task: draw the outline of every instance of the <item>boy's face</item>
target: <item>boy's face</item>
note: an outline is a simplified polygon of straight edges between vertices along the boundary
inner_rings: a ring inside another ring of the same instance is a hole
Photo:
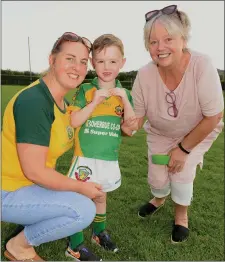
[[[118,75],[121,68],[123,67],[126,60],[122,55],[118,47],[116,46],[110,46],[105,48],[100,52],[96,52],[93,58],[92,59],[92,63],[93,67],[96,71],[96,73],[101,80],[105,82],[110,82],[114,80]]]

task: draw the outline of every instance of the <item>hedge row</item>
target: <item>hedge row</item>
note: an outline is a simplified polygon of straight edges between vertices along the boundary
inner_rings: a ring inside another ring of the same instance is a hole
[[[8,75],[2,74],[1,77],[1,84],[4,85],[25,85],[25,86],[30,84],[32,82],[38,79],[40,77],[38,76],[31,76],[31,77],[28,75]]]
[[[32,77],[25,75],[6,75],[2,74],[1,77],[1,85],[22,85],[26,86],[38,79],[41,76],[30,76]],[[133,83],[132,81],[121,81],[121,83],[123,87],[128,89],[131,90]],[[83,83],[86,83],[91,81],[91,79],[85,79]]]
[[[8,75],[2,74],[1,77],[1,84],[4,85],[24,85],[24,86],[28,85],[39,78],[39,76],[31,76],[31,77],[27,75]],[[127,81],[121,81],[123,87],[128,89],[131,90],[133,83],[133,81],[131,80]],[[224,80],[221,80],[221,85],[223,90],[225,90]],[[90,79],[85,79],[84,82],[90,82]]]

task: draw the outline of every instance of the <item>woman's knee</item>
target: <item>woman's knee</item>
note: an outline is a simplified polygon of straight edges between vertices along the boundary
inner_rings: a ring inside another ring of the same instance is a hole
[[[83,204],[84,204],[82,211],[80,213],[83,218],[83,219],[87,225],[88,226],[92,223],[96,214],[96,206],[94,202],[90,199],[89,198],[85,198],[85,200]]]
[[[85,196],[80,194],[74,193],[70,193],[72,194],[69,199],[69,203],[66,203],[67,206],[69,204],[70,209],[72,209],[73,210],[72,215],[75,220],[83,223],[87,226],[91,224],[96,214],[96,208],[95,204],[92,200]],[[68,216],[71,216],[71,212],[69,212]]]
[[[154,197],[159,198],[163,198],[169,195],[170,193],[170,183],[166,183],[168,184],[164,185],[164,187],[158,189],[151,186],[150,185],[151,189],[151,193],[152,193]]]
[[[193,182],[184,184],[185,183],[180,183],[176,182],[172,181],[174,182],[171,182],[171,197],[174,202],[179,205],[186,206],[192,205],[191,204],[191,202],[193,198]]]

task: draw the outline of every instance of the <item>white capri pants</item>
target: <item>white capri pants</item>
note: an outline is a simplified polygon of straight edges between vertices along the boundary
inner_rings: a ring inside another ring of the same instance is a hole
[[[156,189],[152,187],[151,188],[152,195],[158,198],[162,198],[168,196],[171,192],[171,199],[177,204],[185,206],[189,206],[191,203],[193,195],[193,183],[194,182],[185,184],[173,181],[169,181],[171,182],[167,184],[162,188],[160,189]]]
[[[221,122],[219,126],[213,131],[200,143],[195,147],[187,157],[184,167],[182,171],[175,174],[171,174],[168,170],[167,166],[153,164],[151,158],[152,154],[166,154],[180,142],[181,140],[172,141],[167,138],[162,136],[155,138],[155,136],[147,135],[148,153],[148,182],[150,186],[152,193],[155,197],[161,198],[167,196],[171,193],[171,197],[174,202],[181,205],[188,206],[190,205],[193,198],[193,185],[196,174],[196,170],[197,166],[203,167],[203,158],[205,153],[209,150],[213,143],[220,133],[223,127],[223,122]],[[163,150],[160,146],[165,148]]]

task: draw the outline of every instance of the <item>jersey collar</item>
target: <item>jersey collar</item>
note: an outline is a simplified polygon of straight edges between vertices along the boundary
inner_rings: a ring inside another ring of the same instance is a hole
[[[98,81],[98,77],[96,77],[91,81],[93,82],[91,82],[93,86],[95,86],[98,90],[99,88]],[[117,79],[115,79],[116,87],[118,88],[122,88],[122,86],[119,80]]]

